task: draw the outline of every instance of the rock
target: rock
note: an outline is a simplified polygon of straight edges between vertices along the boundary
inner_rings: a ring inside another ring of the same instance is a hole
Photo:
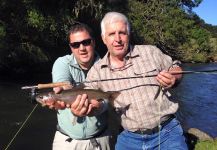
[[[209,140],[212,141],[214,140],[211,136],[204,132],[196,128],[191,128],[189,129],[188,129],[187,133],[190,134],[194,135],[198,140],[203,141]]]

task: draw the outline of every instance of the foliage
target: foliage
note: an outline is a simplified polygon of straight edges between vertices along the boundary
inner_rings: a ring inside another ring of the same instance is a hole
[[[5,27],[4,26],[0,24],[0,38],[3,39],[5,37],[6,33]]]
[[[31,69],[33,65],[44,62],[53,62],[57,57],[71,52],[67,46],[67,39],[66,35],[67,31],[70,26],[75,20],[85,22],[87,22],[93,26],[97,25],[96,24],[96,18],[102,14],[102,8],[101,1],[93,0],[68,1],[60,0],[62,1],[56,0],[51,1],[45,0],[2,0],[0,7],[0,39],[2,39],[0,43],[0,51],[1,55],[0,64],[0,69],[4,68],[14,70],[16,72],[18,66],[22,68]],[[22,64],[28,64],[29,68],[27,68]]]
[[[28,15],[26,19],[27,19],[27,25],[32,26],[33,28],[37,28],[40,30],[38,31],[43,31],[44,27],[45,29],[46,23],[45,25],[46,21],[45,18],[40,12],[37,12],[37,10],[28,10],[27,12],[27,16]]]
[[[182,61],[207,62],[211,56],[209,56],[214,49],[210,44],[209,40],[212,36],[211,32],[205,28],[201,28],[202,20],[194,20],[195,14],[192,12],[185,13],[188,5],[188,10],[192,10],[192,7],[198,6],[201,1],[196,1],[192,2],[188,1],[183,1],[182,5],[180,5],[180,1],[174,0],[169,1],[163,0],[157,0],[137,1],[129,0],[129,17],[132,22],[133,30],[133,38],[137,43],[141,43],[154,44],[161,48],[164,52],[170,55],[175,58],[181,59]],[[185,8],[183,8],[183,4],[187,4]]]
[[[70,53],[67,42],[66,33],[70,26],[76,21],[84,22],[92,28],[96,34],[97,46],[98,51],[102,56],[106,52],[106,48],[102,43],[100,35],[100,21],[103,15],[108,11],[117,11],[125,13],[128,16],[132,26],[132,43],[141,44],[154,44],[173,57],[183,61],[198,62],[217,61],[217,27],[209,25],[192,12],[192,8],[198,6],[203,0],[115,0],[51,0],[1,0],[0,7],[0,71],[4,68],[9,69],[15,72],[20,72],[16,70],[33,70],[35,65],[46,62],[52,62],[58,57]]]

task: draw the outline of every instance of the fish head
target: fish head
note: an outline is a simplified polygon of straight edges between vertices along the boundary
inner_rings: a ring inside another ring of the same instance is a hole
[[[38,94],[35,99],[36,99],[36,101],[42,104],[45,104],[47,101],[52,100],[52,95],[49,93],[40,93],[42,94]]]

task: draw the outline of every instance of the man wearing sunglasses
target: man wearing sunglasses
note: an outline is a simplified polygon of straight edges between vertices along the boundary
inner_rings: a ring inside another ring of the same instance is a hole
[[[71,106],[67,107],[66,108],[65,104],[60,102],[47,104],[50,108],[54,108],[58,110],[57,116],[58,122],[57,129],[53,143],[53,150],[109,150],[111,149],[109,144],[110,136],[107,129],[106,114],[107,101],[98,102],[93,100],[91,104],[92,105],[91,110],[86,95],[79,95],[75,101]],[[73,86],[73,82],[81,82],[85,80],[87,73],[90,68],[99,58],[95,51],[95,42],[92,30],[86,25],[79,23],[73,25],[69,31],[68,36],[69,44],[72,54],[57,58],[53,66],[52,73],[53,82],[57,82],[70,81]],[[61,87],[54,88],[54,91],[57,93],[70,87],[65,86]],[[97,116],[90,116],[90,112],[93,110],[98,110]]]

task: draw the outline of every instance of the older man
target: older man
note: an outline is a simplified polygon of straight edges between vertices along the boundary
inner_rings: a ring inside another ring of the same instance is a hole
[[[117,140],[116,147],[117,150],[130,150],[153,149],[157,149],[172,150],[176,149],[183,150],[187,149],[181,126],[173,114],[178,110],[178,103],[171,101],[171,96],[168,90],[173,87],[175,83],[181,79],[181,75],[173,75],[170,71],[181,71],[181,68],[168,56],[162,53],[157,47],[150,45],[129,45],[130,35],[130,26],[128,20],[123,14],[115,12],[108,12],[101,21],[102,38],[104,43],[107,47],[108,51],[104,58],[94,64],[88,73],[87,78],[88,81],[120,78],[126,78],[121,80],[109,80],[106,82],[95,82],[88,84],[91,88],[98,89],[105,91],[121,91],[121,94],[115,99],[114,104],[119,113],[122,125],[124,129],[119,135]],[[139,78],[127,78],[129,77],[137,77]],[[152,76],[157,75],[156,78]]]

